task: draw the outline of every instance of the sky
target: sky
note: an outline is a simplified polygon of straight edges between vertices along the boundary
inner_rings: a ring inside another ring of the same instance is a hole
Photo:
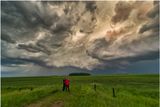
[[[115,0],[117,1],[80,1],[72,2],[58,1],[60,2],[52,1],[4,1],[1,2],[1,72],[2,76],[35,76],[58,75],[67,75],[73,72],[85,72],[93,74],[121,74],[128,73],[126,74],[139,73],[159,73],[159,1],[121,1]]]

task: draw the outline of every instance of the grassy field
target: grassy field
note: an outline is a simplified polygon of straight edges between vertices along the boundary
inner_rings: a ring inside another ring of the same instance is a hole
[[[1,106],[4,107],[159,107],[159,75],[112,75],[108,76],[75,76],[69,77],[71,84],[70,88],[71,92],[62,92],[62,83],[63,77],[59,76],[45,77],[25,77],[3,78],[1,80]],[[112,88],[116,89],[115,90],[116,97],[113,97]],[[97,87],[95,92],[93,86],[95,82]]]

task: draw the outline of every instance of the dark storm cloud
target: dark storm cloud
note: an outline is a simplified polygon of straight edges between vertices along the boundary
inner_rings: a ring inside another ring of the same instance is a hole
[[[29,26],[30,24],[30,27],[34,27],[39,26],[47,27],[51,25],[52,24],[51,22],[51,18],[52,20],[57,18],[57,15],[55,14],[52,15],[52,17],[45,13],[48,11],[45,7],[45,4],[44,4],[40,2],[39,1],[40,6],[37,5],[37,4],[29,2],[13,2],[13,4],[17,10],[17,12],[21,14],[23,17],[25,21],[25,23],[26,21]],[[43,11],[42,12],[40,11],[41,7]]]
[[[16,65],[21,64],[26,64],[26,62],[24,61],[13,58],[11,58],[3,57],[2,59],[1,57],[1,62],[2,66],[16,64]]]
[[[2,21],[1,19],[2,23],[2,33],[5,35],[10,35],[10,37],[13,41],[13,37],[15,41],[20,40],[24,40],[25,42],[26,38],[31,38],[35,37],[33,36],[35,32],[36,30],[37,32],[37,27],[35,27],[36,23],[40,23],[38,22],[34,23],[30,23],[25,15],[26,14],[28,13],[26,12],[22,12],[24,13],[19,12],[19,11],[24,9],[18,9],[15,5],[17,2],[6,2],[2,2]],[[30,19],[35,19],[31,17],[31,16],[30,14]],[[20,3],[22,2],[18,2],[19,3]]]
[[[91,12],[95,12],[95,11],[97,8],[96,3],[92,1],[86,1],[86,9],[90,11]]]
[[[100,54],[99,53],[100,53],[110,45],[110,43],[105,40],[104,38],[98,39],[93,42],[93,45],[91,47],[88,47],[88,50],[86,51],[87,54],[92,57],[94,58],[98,58],[99,60],[103,60],[103,58],[102,59],[100,58],[101,56],[99,56]],[[113,56],[112,55],[109,55],[107,57]],[[103,57],[104,57],[104,56]]]
[[[130,60],[129,61],[135,62],[143,60],[143,61],[146,60],[154,60],[158,58],[159,56],[159,51],[158,50],[156,51],[151,51],[147,53],[142,54],[142,55],[131,57],[126,58],[126,60]],[[122,57],[122,59],[123,59],[123,58]]]
[[[155,2],[154,3],[154,7],[147,13],[148,17],[153,18],[157,16],[159,12],[159,2],[157,1]]]
[[[129,16],[133,8],[132,5],[127,2],[123,1],[119,1],[115,6],[115,10],[114,8],[115,14],[112,18],[112,22],[117,23],[117,22],[126,21],[124,20],[128,19]]]
[[[142,33],[149,30],[153,30],[159,28],[159,23],[156,23],[160,21],[159,20],[158,15],[154,20],[144,25],[143,25],[139,31],[141,33]]]
[[[141,27],[139,32],[142,33],[149,30],[153,30],[159,28],[159,3],[153,5],[155,6],[147,13],[148,17],[152,19],[153,20],[145,24]],[[158,33],[158,30],[157,31]]]
[[[122,58],[112,59],[114,60],[107,60],[110,61],[113,63],[117,63],[122,64],[120,63],[124,61],[132,63],[135,62],[149,60],[153,60],[157,59],[159,55],[159,51],[150,51],[150,52],[142,54],[138,56],[130,56]]]
[[[134,39],[127,37],[132,35],[128,35],[122,36],[118,41],[111,43],[113,42],[108,42],[105,38],[103,39],[95,40],[95,41],[92,46],[94,47],[90,48],[89,48],[88,52],[87,50],[88,55],[92,56],[93,58],[97,58],[102,61],[104,61],[106,66],[114,65],[114,67],[123,66],[123,63],[121,66],[121,62],[131,63],[147,60],[154,60],[158,58],[159,58],[159,52],[158,48],[159,42],[158,43],[159,37],[159,23],[156,22],[159,22],[159,13],[157,8],[159,7],[157,3],[147,14],[152,20],[150,20],[141,27],[139,31],[139,34],[136,34],[134,35],[138,37],[136,39]],[[154,49],[149,49],[146,44],[150,44],[150,47],[154,46]],[[125,19],[126,21],[129,14],[129,11],[127,10],[128,11],[127,13],[125,12],[127,15],[126,19]],[[120,21],[121,17],[119,20],[115,21],[116,22]],[[123,8],[125,8],[125,6],[120,7]],[[128,64],[124,64],[125,67]],[[119,7],[116,4],[117,8]],[[125,11],[124,9],[123,11]],[[116,45],[113,45],[114,44]],[[127,53],[129,54],[126,54]]]
[[[139,2],[137,11],[135,7],[133,9],[134,2],[126,2],[122,1],[114,2],[97,2],[93,1],[81,2],[54,2],[30,1],[4,2],[3,0],[2,5],[2,57],[5,59],[2,59],[3,64],[18,64],[16,65],[31,63],[40,66],[48,68],[57,67],[74,67],[91,70],[99,67],[118,68],[129,63],[136,62],[142,60],[149,60],[153,59],[158,58],[157,54],[158,50],[157,45],[158,36],[157,30],[159,26],[158,19],[158,13],[156,5],[146,16],[144,15],[144,21],[137,17],[139,13],[139,7],[143,8]],[[115,23],[121,22],[121,25],[116,26],[112,27],[110,25],[111,21]],[[150,20],[145,19],[146,17],[152,19]],[[140,33],[136,33],[139,29]],[[142,22],[145,25],[141,25]],[[115,11],[115,14],[112,12]]]
[[[7,42],[11,43],[15,43],[15,41],[13,39],[12,40],[10,36],[4,33],[1,34],[1,39]]]
[[[57,12],[55,10],[51,10],[47,7],[51,4],[50,3],[38,2],[3,2],[2,5],[2,32],[4,32],[2,36],[2,39],[8,42],[14,43],[16,42],[11,39],[14,38],[16,39],[16,41],[20,41],[20,43],[17,42],[17,49],[21,50],[23,49],[34,54],[34,53],[38,53],[41,52],[46,54],[49,55],[51,54],[50,47],[56,48],[60,46],[61,46],[61,41],[62,41],[68,36],[71,31],[71,28],[74,24],[74,20],[73,18],[69,16],[65,16],[59,17]],[[37,63],[39,62],[38,58],[33,59],[32,57],[26,60],[25,61]],[[40,32],[38,31],[46,32],[48,32],[43,35],[38,35],[38,33],[36,37],[36,32]],[[6,34],[8,33],[12,34],[9,36]],[[6,52],[8,54],[7,50],[6,50],[2,53]],[[38,65],[46,65],[44,64],[38,63],[40,64]],[[48,29],[44,31],[43,29]],[[50,33],[49,37],[48,33]],[[59,11],[58,8],[57,11]],[[14,59],[17,60],[17,58]],[[29,43],[32,42],[34,43]],[[23,59],[18,59],[21,60]]]
[[[18,48],[21,49],[26,49],[27,51],[34,52],[42,52],[47,54],[50,55],[51,53],[49,50],[48,51],[44,45],[37,44],[39,45],[27,44],[18,44]]]
[[[156,36],[160,33],[156,32],[150,34],[145,37],[143,37],[145,35],[141,36],[144,38],[143,39],[139,39],[131,41],[130,43],[126,43],[119,45],[117,51],[119,50],[129,52],[136,53],[135,55],[131,56],[127,56],[127,55],[125,56],[116,54],[116,52],[113,52],[112,54],[112,49],[108,48],[110,46],[110,42],[109,44],[104,38],[98,40],[98,39],[92,44],[94,44],[91,48],[87,48],[90,49],[86,51],[88,55],[94,58],[96,58],[100,60],[101,61],[107,62],[108,63],[112,63],[111,66],[113,63],[115,68],[116,63],[119,64],[122,62],[120,61],[127,61],[129,63],[135,62],[143,60],[153,60],[158,58],[159,56],[159,52],[160,51],[156,50],[144,52],[139,51],[141,52],[139,52],[135,50],[132,50],[139,45],[142,45],[143,47],[143,43],[146,42],[150,44],[152,44],[153,40],[158,40],[158,36]],[[105,52],[105,54],[103,54],[101,53]],[[155,45],[158,45],[158,41],[157,44]]]
[[[47,64],[43,61],[37,59],[33,59],[32,57],[32,59],[22,58],[17,58],[5,57],[1,59],[2,63],[2,66],[12,66],[14,63],[15,66],[18,65],[16,66],[24,64],[25,66],[25,64],[29,64],[29,63],[44,67],[48,68],[52,68],[54,66],[50,66],[46,65]]]
[[[61,19],[60,18],[59,23],[57,23],[51,27],[51,30],[55,33],[61,33],[62,31],[65,32],[66,31],[71,32],[71,28],[73,25],[74,24],[70,23],[71,21],[70,20],[72,19],[66,18],[68,19],[63,20],[65,19]]]

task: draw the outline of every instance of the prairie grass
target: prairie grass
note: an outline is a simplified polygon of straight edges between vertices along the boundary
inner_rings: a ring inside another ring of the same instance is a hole
[[[70,88],[71,92],[63,92],[61,91],[62,85],[62,81],[63,77],[59,76],[45,77],[26,77],[6,78],[2,78],[2,92],[1,103],[2,107],[28,107],[26,106],[32,103],[36,103],[40,105],[42,107],[50,107],[54,102],[59,101],[63,101],[65,107],[159,107],[159,75],[111,75],[109,76],[73,76],[69,77],[69,78],[71,82],[71,86]],[[116,97],[113,97],[112,88],[116,89],[115,90]],[[94,89],[92,84],[96,84],[96,92]]]

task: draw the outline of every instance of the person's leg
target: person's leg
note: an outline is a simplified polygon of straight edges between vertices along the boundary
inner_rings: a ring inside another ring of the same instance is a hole
[[[66,85],[64,85],[64,89],[66,92]]]
[[[69,89],[69,85],[66,86],[68,93],[70,90]]]
[[[64,83],[63,85],[63,91],[67,90],[66,89],[66,85]]]
[[[65,91],[65,85],[63,83],[63,89],[61,90]]]
[[[66,86],[66,91],[68,91],[68,86]]]

